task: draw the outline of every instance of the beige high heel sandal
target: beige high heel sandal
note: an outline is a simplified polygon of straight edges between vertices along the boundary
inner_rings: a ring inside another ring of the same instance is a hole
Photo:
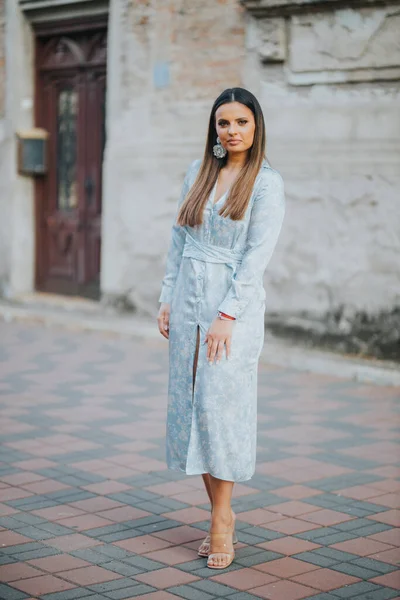
[[[210,534],[208,533],[206,537],[201,544],[198,550],[198,556],[207,558],[209,556],[211,539],[210,538]],[[232,542],[234,545],[238,543],[238,540],[235,529],[233,533],[233,538]],[[203,545],[204,546],[207,545],[208,549],[203,548],[205,549],[202,550]]]
[[[218,570],[222,570],[228,568],[232,563],[234,559],[235,555],[234,548],[231,552],[225,551],[212,552],[208,555],[207,566],[208,568]],[[230,535],[233,541],[233,531],[222,533],[210,533],[210,539],[211,537],[210,546],[210,550],[213,541],[215,538],[219,538],[222,536],[229,539]],[[219,566],[213,565],[209,563],[213,558],[219,556],[228,557],[226,564]],[[227,542],[222,545],[226,548],[228,548]]]

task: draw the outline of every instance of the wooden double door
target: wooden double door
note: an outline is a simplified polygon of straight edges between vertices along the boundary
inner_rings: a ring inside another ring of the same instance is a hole
[[[49,132],[48,173],[36,181],[36,266],[36,288],[43,291],[98,298],[100,290],[99,282],[101,245],[102,177],[103,154],[105,143],[105,117],[107,34],[106,28],[100,27],[87,30],[44,34],[37,37],[36,58],[36,124]]]

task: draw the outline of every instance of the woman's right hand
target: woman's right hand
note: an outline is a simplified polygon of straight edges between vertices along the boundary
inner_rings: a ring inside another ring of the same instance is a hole
[[[157,319],[160,333],[167,339],[169,339],[169,331],[170,309],[170,303],[161,303]]]

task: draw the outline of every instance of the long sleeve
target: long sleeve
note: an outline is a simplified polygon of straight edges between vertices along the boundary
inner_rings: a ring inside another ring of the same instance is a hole
[[[197,161],[195,161],[189,168],[186,174],[182,188],[176,212],[174,218],[167,257],[165,275],[162,282],[161,295],[160,293],[159,302],[170,303],[171,301],[176,280],[179,271],[186,235],[186,231],[184,227],[177,225],[176,220],[181,206],[190,188],[190,180],[192,171]]]
[[[282,225],[285,209],[284,187],[281,176],[275,170],[269,169],[262,174],[262,181],[254,201],[251,214],[245,250],[241,264],[233,277],[231,285],[224,299],[217,309],[236,318],[240,318],[248,303],[262,283],[264,272],[275,248]]]

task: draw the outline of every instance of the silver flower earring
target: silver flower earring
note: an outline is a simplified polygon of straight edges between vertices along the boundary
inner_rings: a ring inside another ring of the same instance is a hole
[[[213,154],[219,159],[221,159],[225,157],[227,153],[226,149],[222,146],[221,142],[219,137],[217,137],[217,142],[213,147]]]

